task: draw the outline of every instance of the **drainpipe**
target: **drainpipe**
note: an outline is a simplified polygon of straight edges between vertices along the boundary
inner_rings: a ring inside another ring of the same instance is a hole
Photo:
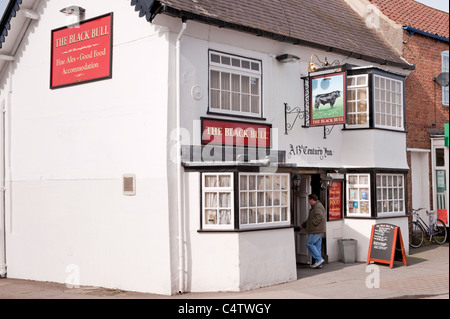
[[[184,234],[183,230],[184,222],[182,177],[181,154],[181,81],[180,77],[181,67],[180,69],[181,61],[181,48],[180,50],[181,39],[187,27],[186,19],[182,18],[182,27],[176,40],[176,91],[177,89],[176,98],[176,109],[177,143],[177,203],[178,225],[178,260],[179,284],[178,282],[179,293],[184,293],[184,241]]]
[[[1,148],[0,150],[2,158],[0,160],[1,161],[0,174],[1,181],[0,188],[1,203],[0,208],[0,257],[1,255],[0,264],[0,278],[5,278],[7,273],[6,258],[6,232],[5,227],[6,223],[5,212],[5,190],[6,192],[5,183],[5,142],[4,144],[5,138],[5,112],[6,104],[2,103],[0,112],[1,114],[0,123],[0,138]]]
[[[6,102],[4,101],[1,106],[0,113],[0,148],[1,156],[0,163],[1,161],[0,172],[0,203],[1,201],[0,208],[0,278],[5,278],[7,274],[6,251],[6,198],[5,194],[6,190],[6,135],[5,122],[6,109],[10,104],[12,87],[11,86],[12,79],[10,77],[6,98]],[[12,74],[11,69],[11,63],[9,63],[10,75]]]
[[[5,176],[5,158],[6,160],[5,151],[5,107],[7,106],[3,102],[1,107],[0,132],[0,138],[1,148],[0,150],[2,154],[0,172],[1,177],[0,192],[1,199],[0,214],[0,229],[1,235],[0,242],[1,248],[0,257],[1,255],[0,264],[0,278],[5,278],[7,273],[6,254],[6,228],[5,230],[6,222],[6,207],[5,202],[6,198],[5,193],[6,189]]]

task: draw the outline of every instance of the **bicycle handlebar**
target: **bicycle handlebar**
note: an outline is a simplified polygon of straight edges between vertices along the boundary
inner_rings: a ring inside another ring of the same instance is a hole
[[[412,213],[415,214],[417,214],[419,211],[427,209],[425,208],[419,208],[417,209],[412,209]]]

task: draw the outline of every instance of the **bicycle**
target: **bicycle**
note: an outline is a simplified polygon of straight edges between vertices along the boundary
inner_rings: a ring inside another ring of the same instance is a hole
[[[413,220],[409,222],[409,227],[410,231],[409,238],[409,245],[414,248],[418,248],[423,244],[424,240],[425,232],[430,238],[430,242],[433,238],[436,243],[440,245],[444,244],[447,238],[447,231],[445,223],[441,220],[432,218],[435,212],[426,212],[430,217],[430,222],[428,226],[419,215],[419,211],[426,209],[424,208],[420,208],[418,209],[413,209],[412,214]],[[414,216],[416,218],[414,221]]]

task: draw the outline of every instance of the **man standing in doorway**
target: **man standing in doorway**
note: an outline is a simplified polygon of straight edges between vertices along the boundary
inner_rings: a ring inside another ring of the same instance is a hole
[[[317,195],[311,193],[308,197],[309,203],[311,206],[309,213],[308,218],[302,225],[300,229],[306,228],[307,233],[308,237],[306,245],[309,251],[315,262],[310,266],[313,268],[321,267],[324,261],[321,253],[322,239],[323,235],[326,231],[326,218],[325,209],[321,202],[318,199]]]

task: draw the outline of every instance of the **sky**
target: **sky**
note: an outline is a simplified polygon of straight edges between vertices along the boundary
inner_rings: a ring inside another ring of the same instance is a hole
[[[415,0],[417,1],[431,7],[447,12],[449,12],[449,1],[447,0]],[[3,13],[5,8],[9,1],[10,0],[0,0],[0,16],[3,16]],[[391,0],[394,1],[396,0]]]
[[[0,16],[2,16],[5,8],[9,1],[7,0],[0,0]]]
[[[447,0],[416,0],[416,1],[424,4],[430,7],[432,7],[438,9],[442,11],[449,12],[449,1]]]
[[[449,1],[447,0],[415,0],[417,1],[431,7],[447,12],[449,12]],[[9,1],[10,0],[0,0],[0,16],[4,15],[3,14],[4,9]]]

